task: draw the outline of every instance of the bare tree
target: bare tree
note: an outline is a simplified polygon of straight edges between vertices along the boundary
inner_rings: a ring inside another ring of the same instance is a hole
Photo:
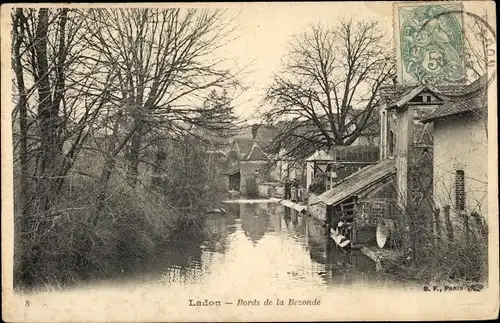
[[[237,82],[229,70],[220,68],[222,61],[213,54],[220,47],[225,45],[232,30],[231,23],[223,10],[141,9],[91,9],[89,23],[98,26],[89,38],[95,51],[103,54],[103,64],[117,66],[117,80],[111,90],[116,94],[116,122],[129,125],[118,130],[122,135],[115,138],[116,142],[113,157],[124,150],[128,161],[129,182],[135,185],[139,171],[139,165],[143,151],[145,134],[156,128],[167,130],[172,133],[185,132],[189,123],[208,128],[221,127],[212,123],[202,123],[201,115],[207,113],[207,109],[201,104],[208,90],[218,87],[236,86]],[[107,181],[104,176],[103,183]]]
[[[495,37],[487,23],[487,12],[484,10],[476,14],[464,13],[464,38],[465,64],[467,75],[467,80],[472,83],[475,82],[479,85],[475,89],[474,93],[466,93],[470,96],[476,94],[481,96],[483,103],[487,103],[488,99],[487,93],[489,78],[493,76],[488,74],[488,70],[492,71],[496,66],[496,52],[494,38]],[[487,108],[476,110],[477,117],[483,118],[484,129],[487,137],[488,133],[488,117]]]
[[[468,14],[464,14],[464,38],[465,42],[464,47],[466,61],[465,62],[468,73],[468,77],[470,81],[474,81],[487,73],[487,68],[493,64],[495,64],[494,57],[489,51],[489,47],[494,44],[494,36],[488,28],[486,10],[476,16],[472,16]]]
[[[19,192],[16,196],[19,211],[20,227],[19,236],[27,248],[37,248],[39,238],[53,228],[54,221],[57,217],[57,205],[61,199],[61,192],[67,176],[88,134],[88,126],[96,117],[100,109],[108,101],[108,94],[105,83],[110,79],[96,77],[101,74],[95,70],[95,64],[85,55],[86,43],[81,41],[86,33],[83,29],[84,16],[79,11],[66,8],[56,9],[24,9],[18,8],[12,11],[13,40],[12,55],[12,67],[15,73],[14,96],[15,107],[13,111],[14,133],[14,165],[20,179]],[[24,252],[25,260],[23,265],[25,272],[30,260],[29,250]]]
[[[320,147],[329,147],[335,145],[350,145],[367,129],[375,123],[375,110],[378,104],[377,91],[382,84],[391,79],[394,72],[394,63],[389,51],[389,44],[377,22],[354,22],[350,20],[340,22],[336,27],[315,26],[293,38],[283,70],[279,75],[275,75],[273,84],[267,90],[266,101],[272,106],[263,116],[270,122],[284,121],[284,132],[274,140],[272,147],[276,151],[285,148],[287,156],[304,157]]]
[[[20,156],[21,172],[21,186],[22,198],[26,205],[31,205],[32,209],[22,208],[24,214],[48,211],[54,203],[64,182],[64,177],[71,167],[74,159],[81,147],[85,134],[85,128],[105,101],[106,86],[96,87],[96,82],[92,83],[90,76],[95,73],[93,66],[84,56],[85,46],[81,44],[82,36],[82,17],[79,12],[65,8],[56,10],[38,9],[16,9],[12,16],[13,27],[13,68],[16,76],[14,122],[19,122],[19,136],[14,135],[20,141],[20,151],[16,148],[16,155]],[[27,187],[34,184],[34,191],[31,197],[27,195]],[[29,162],[32,161],[34,176],[29,174]],[[67,151],[62,151],[65,143],[69,143]],[[34,180],[32,184],[27,182],[28,177]]]

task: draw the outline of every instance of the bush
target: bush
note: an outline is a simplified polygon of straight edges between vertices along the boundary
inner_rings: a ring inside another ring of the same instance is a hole
[[[52,217],[44,231],[31,238],[26,235],[16,237],[20,240],[25,239],[24,248],[18,245],[16,258],[21,258],[19,252],[27,253],[24,258],[29,262],[22,264],[18,261],[15,269],[17,283],[29,285],[43,285],[62,286],[88,278],[109,276],[123,268],[129,261],[138,261],[154,254],[156,243],[164,243],[172,231],[178,216],[167,205],[163,204],[152,196],[137,194],[129,187],[122,185],[122,187],[114,187],[113,195],[108,199],[99,217],[99,221],[95,227],[88,221],[92,208],[93,194],[85,194],[86,190],[79,190],[83,196],[66,195],[60,200],[73,202],[61,203],[53,208],[56,215]],[[88,205],[88,207],[74,207],[74,205]]]
[[[418,250],[407,249],[405,255],[400,259],[396,259],[389,263],[386,272],[401,279],[410,280],[425,284],[434,283],[446,283],[460,285],[475,283],[485,283],[488,276],[488,244],[487,233],[475,227],[468,228],[468,233],[458,224],[454,224],[455,233],[454,238],[450,241],[444,232],[437,240],[430,240],[436,236],[428,232],[420,233],[420,236],[427,237],[418,247]]]
[[[202,234],[201,225],[206,209],[219,202],[222,190],[220,178],[201,153],[194,148],[185,155],[173,154],[166,166],[172,175],[155,187],[151,185],[151,181],[146,172],[141,173],[140,184],[134,188],[127,183],[124,175],[117,169],[110,178],[108,194],[97,217],[99,221],[94,225],[90,219],[94,214],[99,183],[90,177],[72,174],[66,181],[62,194],[47,214],[33,214],[40,226],[33,232],[27,233],[26,227],[22,230],[21,217],[16,213],[15,285],[19,288],[42,286],[59,288],[88,279],[111,277],[134,264],[154,255],[162,245],[172,242],[187,231],[194,236]],[[79,164],[88,169],[99,170],[101,165],[92,164],[89,160],[80,160]]]

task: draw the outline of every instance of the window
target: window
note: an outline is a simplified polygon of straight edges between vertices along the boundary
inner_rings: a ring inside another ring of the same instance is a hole
[[[421,103],[419,102],[424,102],[423,97],[423,95],[419,95],[415,97],[410,101],[412,102],[416,102]]]
[[[394,155],[395,145],[396,138],[394,133],[395,132],[391,131],[389,133],[389,156],[393,156]]]
[[[456,170],[455,175],[455,207],[457,211],[464,211],[465,209],[465,175],[463,170]]]

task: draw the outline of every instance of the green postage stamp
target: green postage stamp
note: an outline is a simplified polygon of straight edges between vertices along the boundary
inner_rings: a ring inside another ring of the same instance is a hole
[[[449,84],[454,84],[462,82],[466,76],[464,58],[464,39],[462,15],[462,3],[456,3],[442,2],[440,3],[398,3],[394,5],[394,16],[395,22],[394,26],[397,63],[398,71],[398,81],[400,85],[432,84],[436,85]]]

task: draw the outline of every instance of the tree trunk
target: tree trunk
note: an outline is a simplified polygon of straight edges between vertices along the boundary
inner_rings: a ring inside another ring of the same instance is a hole
[[[96,206],[91,214],[89,221],[95,225],[96,225],[99,217],[99,214],[103,207],[106,196],[109,180],[116,163],[116,158],[130,140],[132,141],[138,130],[141,134],[140,124],[136,124],[123,140],[118,145],[119,133],[119,125],[121,124],[123,117],[123,111],[118,111],[115,123],[113,127],[113,131],[108,148],[109,154],[106,155],[105,162],[100,178]],[[142,134],[139,138],[139,149],[142,138]],[[138,164],[138,157],[137,159],[137,166]]]
[[[28,285],[33,284],[33,271],[31,267],[32,262],[31,247],[33,234],[23,234],[29,232],[31,227],[32,221],[28,202],[30,198],[28,192],[27,178],[29,169],[27,160],[28,152],[27,100],[26,89],[23,73],[21,55],[21,47],[24,40],[24,20],[23,9],[17,8],[13,22],[13,29],[14,33],[13,42],[13,60],[12,62],[17,84],[19,97],[18,106],[19,110],[20,140],[20,172],[19,177],[20,193],[15,202],[19,207],[21,218],[21,225],[18,232],[16,232],[16,237],[21,243],[14,253],[19,254],[20,269],[17,273],[15,281],[21,281]]]
[[[27,115],[27,101],[26,90],[22,66],[20,49],[24,40],[23,9],[18,8],[15,15],[13,27],[14,31],[14,42],[13,49],[14,53],[13,62],[13,68],[15,72],[19,96],[18,106],[20,115],[19,119],[20,127],[20,167],[21,169],[19,179],[20,177],[20,192],[18,202],[19,202],[21,215],[25,220],[29,213],[27,208],[28,204],[27,184],[28,162],[27,164],[28,148],[27,140],[28,136]]]
[[[136,130],[132,136],[131,145],[127,158],[129,163],[129,166],[127,175],[128,179],[132,186],[135,186],[137,183],[139,172],[139,168],[140,152],[142,144],[143,134],[143,124],[140,119],[136,119],[135,123],[135,127]]]
[[[38,98],[39,96],[38,113],[38,118],[40,122],[41,148],[38,170],[38,176],[35,194],[37,203],[36,204],[38,212],[46,212],[53,205],[56,195],[54,191],[55,183],[60,167],[60,162],[62,158],[62,152],[59,135],[59,105],[52,102],[49,74],[47,51],[48,23],[48,8],[42,8],[39,12],[38,23],[35,40],[35,49],[37,66]]]
[[[99,187],[96,205],[94,211],[90,214],[89,221],[92,225],[96,225],[99,218],[99,215],[102,210],[106,196],[108,187],[109,180],[112,172],[115,166],[115,158],[112,154],[106,157],[104,166],[99,179],[100,186]]]
[[[155,164],[154,171],[154,175],[152,179],[151,184],[156,187],[160,185],[163,181],[162,176],[162,170],[163,164],[166,159],[167,155],[163,148],[159,146],[155,155],[155,161],[154,166]]]
[[[118,139],[119,126],[122,120],[123,113],[119,111],[113,127],[113,132],[110,139],[108,150],[110,153],[105,156],[105,160],[104,164],[99,180],[99,185],[96,203],[94,209],[91,213],[89,219],[89,223],[96,225],[103,207],[107,192],[109,180],[116,164],[116,157],[121,150],[125,145],[130,135],[125,138],[123,142],[117,147]]]

